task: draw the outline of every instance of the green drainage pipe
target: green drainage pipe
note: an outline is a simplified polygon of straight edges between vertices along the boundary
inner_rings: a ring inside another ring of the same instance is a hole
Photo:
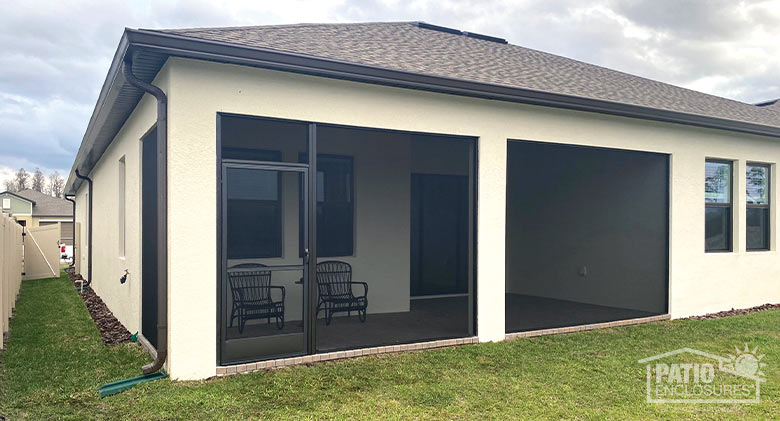
[[[154,373],[126,379],[106,384],[102,386],[98,389],[101,398],[117,394],[128,390],[134,386],[141,383],[163,379],[169,377],[164,372],[159,371]]]

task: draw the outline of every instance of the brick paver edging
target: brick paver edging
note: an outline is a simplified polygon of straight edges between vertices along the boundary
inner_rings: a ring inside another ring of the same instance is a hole
[[[218,366],[216,369],[217,376],[222,376],[241,373],[245,373],[260,370],[274,369],[296,365],[328,361],[364,356],[423,350],[437,348],[478,343],[478,337],[463,338],[431,341],[417,343],[374,347],[317,354],[272,360],[228,366]]]
[[[583,325],[557,328],[546,329],[509,333],[505,334],[505,339],[515,339],[557,334],[579,332],[597,329],[625,326],[668,320],[671,318],[669,314],[624,320]]]

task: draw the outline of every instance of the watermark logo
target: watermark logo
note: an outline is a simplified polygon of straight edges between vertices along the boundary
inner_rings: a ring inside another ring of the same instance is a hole
[[[762,361],[766,355],[759,355],[757,347],[750,349],[746,343],[744,348],[735,347],[735,353],[724,357],[689,348],[683,348],[639,360],[640,364],[646,364],[646,402],[651,403],[760,403],[760,385],[767,380],[762,370],[767,364]]]

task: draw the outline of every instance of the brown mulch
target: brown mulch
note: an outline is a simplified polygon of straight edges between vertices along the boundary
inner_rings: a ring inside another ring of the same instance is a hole
[[[83,300],[92,318],[99,330],[103,341],[106,345],[112,345],[131,341],[131,334],[118,320],[108,308],[101,298],[90,288],[86,288],[79,294]],[[83,279],[80,274],[75,274],[71,271],[66,271],[74,286],[79,286],[74,282],[79,279]]]
[[[699,316],[694,316],[687,318],[693,320],[702,320],[713,319],[731,316],[748,314],[750,313],[772,309],[780,309],[780,304],[771,304],[767,303],[759,306],[749,308],[741,309],[732,309],[730,310],[707,314]]]

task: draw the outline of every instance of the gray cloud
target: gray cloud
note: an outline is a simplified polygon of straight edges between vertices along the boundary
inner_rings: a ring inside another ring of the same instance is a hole
[[[196,0],[192,1],[136,2],[78,1],[70,2],[18,2],[0,13],[0,175],[7,174],[6,168],[69,169],[87,124],[109,64],[124,27],[155,28],[350,21],[423,21],[506,38],[512,43],[747,102],[780,97],[780,56],[776,54],[780,31],[780,1],[600,0],[594,2],[529,0],[516,1],[424,0],[407,3],[394,0],[340,0],[268,2],[246,1],[226,2]]]

